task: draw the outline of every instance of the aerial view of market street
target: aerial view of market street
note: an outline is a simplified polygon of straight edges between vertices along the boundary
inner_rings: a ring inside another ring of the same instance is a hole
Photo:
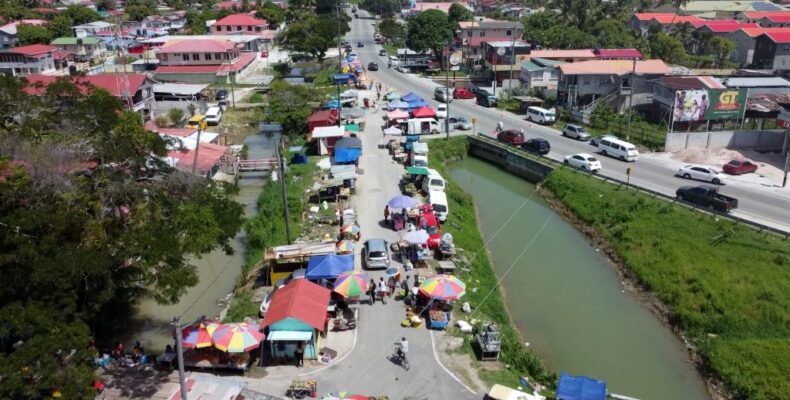
[[[0,399],[217,400],[355,399],[371,400],[790,400],[790,3],[785,0],[517,0],[0,0]]]

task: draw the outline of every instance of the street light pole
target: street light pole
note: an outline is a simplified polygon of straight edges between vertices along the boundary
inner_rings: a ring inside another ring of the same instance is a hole
[[[336,7],[336,19],[338,42],[338,72],[341,72],[342,62],[341,37],[340,26],[339,8],[340,10],[340,0],[338,0]],[[341,118],[342,106],[340,94],[340,81],[337,81],[337,88],[337,126],[340,127],[341,125]]]
[[[280,182],[281,184],[281,193],[283,205],[283,217],[285,222],[287,243],[290,245],[292,243],[291,234],[289,212],[286,184],[285,168],[283,155],[282,153],[284,149],[284,138],[280,135],[280,140],[275,149],[278,165]]]
[[[513,71],[515,63],[515,35],[516,29],[515,24],[511,32],[512,41],[511,46],[511,60],[509,74],[509,89],[510,97],[512,97],[512,91]]]
[[[445,98],[447,106],[446,109],[445,122],[446,138],[449,139],[450,128],[449,130],[450,107],[451,95],[449,89],[449,80],[450,58],[450,41],[448,41],[446,52],[446,68],[445,91]]]
[[[187,389],[185,381],[184,363],[183,358],[182,335],[182,329],[179,317],[175,317],[172,324],[175,326],[176,346],[177,357],[179,378],[180,394],[183,400],[187,400]]]
[[[630,140],[630,133],[632,118],[632,103],[633,93],[635,85],[635,72],[637,59],[635,56],[633,59],[631,79],[630,86],[629,98],[628,115],[626,136],[626,140]]]

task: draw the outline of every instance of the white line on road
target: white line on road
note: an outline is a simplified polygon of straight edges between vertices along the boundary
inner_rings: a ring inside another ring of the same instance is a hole
[[[462,381],[446,367],[442,363],[439,358],[437,352],[434,339],[434,334],[433,330],[430,330],[431,341],[434,357],[437,363],[441,366],[443,370],[466,389],[473,394],[477,395],[478,393],[473,390]]]

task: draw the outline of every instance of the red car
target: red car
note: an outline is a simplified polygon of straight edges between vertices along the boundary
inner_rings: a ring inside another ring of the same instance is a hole
[[[442,234],[438,219],[436,217],[430,205],[424,205],[420,207],[422,211],[422,216],[419,223],[419,228],[425,230],[430,235],[427,243],[429,249],[437,249],[441,238]]]
[[[747,160],[733,160],[723,166],[723,172],[732,175],[737,175],[755,172],[758,169],[757,165]]]
[[[497,140],[512,145],[517,146],[521,146],[525,142],[525,138],[523,132],[519,130],[505,130],[497,133]]]
[[[457,99],[471,99],[475,98],[475,95],[469,90],[465,88],[455,88],[453,92],[453,97]]]

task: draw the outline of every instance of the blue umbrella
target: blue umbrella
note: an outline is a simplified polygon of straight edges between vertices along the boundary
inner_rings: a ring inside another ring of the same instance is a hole
[[[419,202],[415,199],[411,197],[403,195],[400,195],[393,198],[388,202],[388,206],[395,209],[412,208],[418,206]]]

